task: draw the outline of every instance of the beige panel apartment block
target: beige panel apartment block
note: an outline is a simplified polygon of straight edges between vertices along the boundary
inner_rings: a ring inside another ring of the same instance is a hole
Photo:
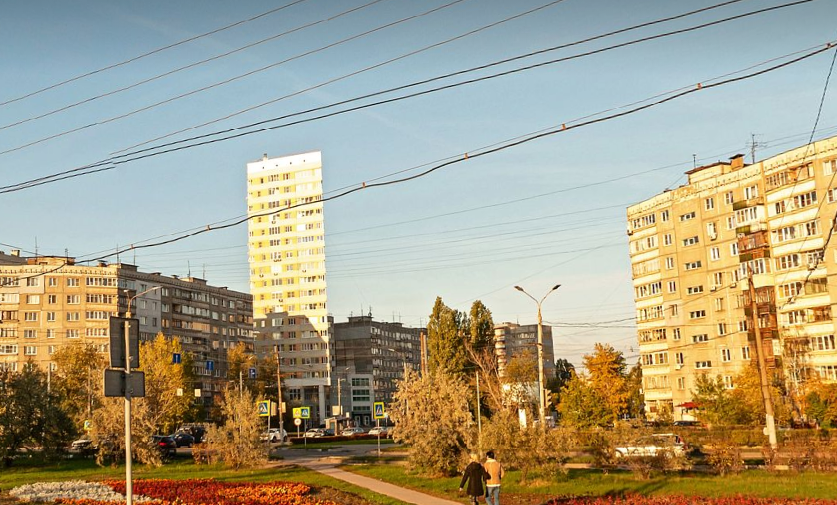
[[[12,260],[0,256],[0,369],[19,370],[29,362],[54,370],[53,354],[63,347],[77,343],[93,344],[105,357],[109,356],[109,316],[124,316],[130,300],[132,316],[138,319],[141,340],[153,339],[158,333],[180,341],[184,352],[191,354],[196,383],[190,386],[201,391],[198,401],[209,407],[217,402],[227,384],[227,350],[238,345],[252,346],[252,297],[248,294],[207,285],[205,280],[140,272],[135,265],[101,263],[93,266],[77,265],[72,257],[35,257]]]
[[[741,156],[688,171],[688,183],[627,208],[628,230],[637,316],[637,323],[647,415],[652,418],[662,409],[671,409],[676,419],[690,419],[694,413],[690,405],[696,377],[702,373],[721,376],[728,388],[735,388],[735,376],[757,359],[754,336],[754,321],[758,321],[768,367],[781,367],[792,388],[803,388],[806,381],[814,377],[837,381],[837,357],[831,308],[837,294],[827,279],[837,271],[837,240],[830,241],[837,205],[834,180],[837,169],[837,136],[748,165]],[[751,300],[749,287],[751,278],[756,300]]]
[[[260,353],[278,349],[281,368],[290,375],[286,384],[292,398],[317,405],[320,421],[327,416],[327,388],[330,384],[331,359],[329,322],[327,308],[321,152],[310,152],[275,158],[264,158],[247,164],[248,213],[250,282],[256,324],[279,328],[263,335],[259,343]]]

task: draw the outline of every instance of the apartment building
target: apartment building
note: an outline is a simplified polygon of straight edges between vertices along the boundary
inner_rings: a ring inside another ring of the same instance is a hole
[[[248,244],[250,272],[250,286],[257,329],[269,326],[274,331],[261,331],[257,346],[257,353],[271,352],[279,346],[280,368],[295,372],[286,380],[288,389],[298,391],[301,398],[314,399],[313,406],[319,420],[329,417],[328,401],[331,385],[331,342],[327,309],[321,152],[311,152],[271,159],[264,155],[262,159],[247,164]]]
[[[629,244],[636,304],[638,336],[647,414],[651,417],[667,403],[677,418],[688,417],[692,390],[698,374],[720,375],[728,388],[735,388],[735,376],[758,357],[754,330],[757,323],[767,366],[781,368],[792,387],[804,387],[805,381],[814,376],[837,381],[837,354],[831,305],[837,301],[837,292],[827,281],[837,270],[837,241],[830,240],[837,211],[837,195],[834,191],[837,153],[837,136],[746,165],[743,155],[688,171],[688,183],[627,208]]]
[[[342,412],[347,413],[361,426],[367,426],[374,423],[371,409],[375,401],[390,403],[397,388],[397,382],[403,379],[407,370],[419,371],[421,363],[421,335],[426,329],[405,327],[402,323],[375,321],[371,314],[349,317],[347,322],[333,323],[335,370],[336,380],[345,379],[344,388],[339,400],[335,398],[334,404],[342,407]],[[345,386],[349,386],[349,394],[347,396]]]
[[[205,280],[140,272],[135,265],[100,263],[94,266],[79,265],[70,257],[40,257],[22,258],[18,255],[0,255],[0,368],[19,371],[29,361],[46,368],[56,369],[52,357],[56,350],[76,342],[92,343],[102,353],[109,357],[109,316],[125,316],[130,300],[132,316],[139,319],[140,340],[151,340],[160,332],[168,338],[178,338],[185,352],[191,354],[197,382],[192,385],[200,401],[207,406],[216,403],[227,384],[227,350],[238,345],[253,346],[252,297],[248,294],[208,285]]]
[[[529,353],[536,358],[537,354],[537,324],[523,325],[507,322],[494,326],[495,355],[497,359],[499,376],[504,376],[506,366],[512,358]],[[544,376],[547,381],[555,377],[555,363],[554,350],[551,326],[543,325],[543,346]]]

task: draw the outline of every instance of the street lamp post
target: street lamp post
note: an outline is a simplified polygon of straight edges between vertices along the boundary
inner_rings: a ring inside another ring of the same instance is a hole
[[[541,306],[546,297],[557,289],[562,285],[558,284],[552,287],[539,301],[519,286],[514,286],[515,289],[523,293],[535,302],[538,310],[537,315],[537,346],[538,368],[539,411],[539,420],[541,427],[545,427],[545,416],[546,404],[544,367],[543,344],[543,330]]]
[[[126,505],[133,505],[132,483],[131,416],[131,371],[130,320],[132,316],[131,307],[134,300],[140,296],[161,288],[161,286],[156,286],[136,294],[128,299],[126,311],[126,319],[124,323],[125,367],[124,371],[125,389],[124,418],[126,466]],[[129,291],[124,289],[126,296]]]

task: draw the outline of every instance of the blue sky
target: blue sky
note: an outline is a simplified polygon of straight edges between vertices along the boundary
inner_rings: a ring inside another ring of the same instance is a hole
[[[100,161],[123,149],[286,96],[272,104],[171,137],[167,141],[243,125],[578,40],[714,4],[708,1],[523,0],[343,1],[276,2],[16,2],[5,6],[0,22],[0,102],[6,102],[54,84],[287,5],[285,9],[0,107],[0,187]],[[753,133],[761,144],[759,159],[805,143],[811,134],[832,56],[831,51],[751,80],[699,92],[633,115],[547,137],[493,154],[459,163],[410,182],[363,191],[325,204],[329,307],[337,321],[370,309],[376,318],[414,325],[425,323],[436,296],[464,311],[479,298],[493,311],[495,321],[535,322],[535,304],[512,288],[519,283],[538,298],[557,282],[563,286],[544,303],[545,321],[579,323],[625,320],[608,328],[555,329],[555,353],[576,363],[597,342],[610,342],[629,356],[635,356],[634,312],[625,226],[625,206],[685,182],[683,172],[693,167],[744,152]],[[816,1],[386,105],[131,162],[108,171],[0,195],[0,250],[19,249],[91,259],[128,244],[176,234],[246,214],[245,163],[262,157],[322,150],[326,195],[378,177],[444,159],[687,86],[836,39],[837,4],[831,0]],[[120,257],[149,271],[205,277],[210,283],[248,291],[245,225]],[[506,70],[781,4],[773,0],[742,0],[719,9],[497,67]],[[285,32],[292,32],[239,52],[107,96],[92,98]],[[837,134],[837,108],[832,81],[815,138]],[[476,30],[474,34],[408,56],[404,55]],[[216,84],[272,64],[270,68],[222,85]],[[399,60],[349,77],[344,77],[394,58]],[[538,11],[487,27],[541,6]]]

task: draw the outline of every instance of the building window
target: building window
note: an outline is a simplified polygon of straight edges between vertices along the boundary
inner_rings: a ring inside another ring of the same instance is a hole
[[[37,338],[37,330],[31,329],[25,329],[24,328],[23,333],[24,338],[31,338],[29,339]]]
[[[673,340],[677,341],[681,340],[681,332],[680,328],[674,328],[673,331]]]
[[[738,256],[739,252],[738,247],[738,242],[734,242],[730,244],[730,252],[731,256]]]
[[[723,379],[724,385],[726,389],[734,389],[734,384],[733,377],[729,375],[727,375],[723,377]]]
[[[79,321],[80,317],[79,312],[67,312],[66,315],[66,319],[68,322],[75,321]]]
[[[30,277],[26,279],[26,285],[30,287],[36,287],[40,285],[40,277]]]
[[[39,321],[38,320],[38,312],[24,312],[24,321],[33,322]]]
[[[679,313],[679,309],[677,304],[674,304],[670,305],[671,316],[673,317],[678,315]]]
[[[705,210],[710,210],[714,209],[714,198],[710,197],[704,200],[705,208]]]
[[[687,213],[680,216],[679,218],[681,222],[689,221],[690,220],[695,219],[696,215],[697,214],[694,211]]]
[[[29,304],[40,304],[40,296],[38,295],[26,295],[26,303]]]
[[[684,356],[682,352],[677,352],[679,353],[675,353],[675,364],[679,365],[683,365],[684,363]]]
[[[666,260],[666,269],[673,269],[675,264],[674,259],[673,257],[667,257]]]
[[[668,286],[668,291],[669,293],[673,293],[676,292],[676,281],[668,281],[667,288]]]
[[[711,360],[706,360],[704,361],[697,361],[695,364],[695,368],[698,369],[705,369],[712,368],[712,365]]]
[[[48,280],[48,286],[51,287],[56,287],[58,283],[56,277],[49,277]]]
[[[729,191],[724,194],[725,202],[728,205],[732,205],[734,202],[734,196],[732,191]]]
[[[708,334],[696,334],[692,336],[692,342],[695,343],[707,342],[709,341]]]
[[[833,333],[832,335],[825,335],[813,337],[810,339],[811,351],[818,351],[835,350],[835,341]]]
[[[744,196],[745,200],[749,200],[751,199],[758,198],[759,194],[759,189],[758,185],[756,185],[745,188],[744,192]]]
[[[750,360],[750,350],[749,346],[743,346],[741,349],[742,360]]]
[[[664,241],[663,239],[664,246],[668,246],[672,245],[672,235],[670,234],[665,234],[663,237]]]
[[[685,270],[692,270],[699,269],[701,266],[701,261],[699,260],[697,261],[689,262],[685,263],[684,268],[685,266]]]
[[[677,380],[677,386],[679,390],[686,390],[685,377],[678,377]]]
[[[717,327],[718,335],[726,335],[727,333],[727,328],[726,323],[721,322],[717,324]]]
[[[56,320],[56,313],[54,312],[48,312],[46,313],[47,317],[47,322],[55,322]]]
[[[24,346],[24,355],[29,356],[33,356],[37,355],[37,347],[35,346]]]
[[[724,348],[720,350],[721,356],[721,361],[723,362],[727,362],[731,361],[731,353],[730,349]]]
[[[720,260],[721,256],[720,255],[720,248],[716,246],[714,246],[710,248],[710,256],[712,261],[715,261]]]
[[[701,293],[704,291],[702,285],[697,285],[699,286],[691,286],[687,287],[687,295],[692,295]]]
[[[80,304],[80,295],[67,295],[67,304],[74,305]]]
[[[67,287],[77,287],[81,284],[78,278],[67,278],[66,281]]]
[[[704,310],[697,310],[695,311],[690,311],[689,315],[690,319],[694,319],[705,318],[706,316],[706,311]]]
[[[715,301],[715,310],[718,311],[723,311],[724,309],[724,298],[716,298]]]
[[[670,217],[669,210],[665,210],[661,212],[661,221],[666,222],[667,220],[668,222]]]
[[[692,236],[694,237],[690,237],[683,240],[683,246],[685,247],[695,245],[699,243],[699,238],[696,236]]]

